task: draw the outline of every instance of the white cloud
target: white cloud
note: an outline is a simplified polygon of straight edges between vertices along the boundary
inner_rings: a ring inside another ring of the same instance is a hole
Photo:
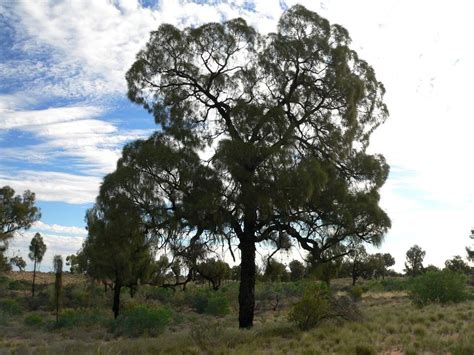
[[[99,191],[99,186],[102,178],[94,176],[86,176],[54,172],[49,172],[22,170],[13,172],[0,170],[0,186],[8,185],[17,191],[23,191],[28,189],[35,192],[38,200],[47,201],[61,201],[73,204],[89,203],[94,201]]]
[[[103,175],[113,170],[120,155],[123,144],[129,141],[145,137],[151,134],[152,130],[131,130],[125,131],[121,130],[113,123],[95,118],[105,111],[101,108],[93,106],[69,106],[37,110],[9,111],[2,114],[0,118],[0,133],[4,129],[14,129],[33,134],[40,142],[31,146],[9,147],[0,147],[0,153],[6,161],[27,161],[37,164],[47,164],[58,158],[69,158],[70,170],[74,168],[88,175],[95,174]]]
[[[58,107],[39,110],[23,110],[21,111],[5,110],[0,117],[0,129],[34,129],[34,126],[42,125],[46,125],[96,117],[100,115],[103,111],[101,108],[92,106],[72,106],[70,107]]]
[[[64,226],[56,224],[47,224],[41,221],[36,221],[32,227],[34,231],[44,232],[48,233],[63,234],[70,236],[78,236],[83,237],[87,235],[87,229],[74,226]]]

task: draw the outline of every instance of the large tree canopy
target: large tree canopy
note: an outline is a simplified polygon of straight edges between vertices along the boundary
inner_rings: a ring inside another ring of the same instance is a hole
[[[294,6],[281,16],[276,33],[261,36],[241,18],[182,30],[166,24],[151,33],[150,40],[127,74],[129,98],[149,110],[162,130],[146,141],[139,141],[126,146],[116,172],[127,177],[115,192],[127,196],[140,211],[148,231],[167,243],[188,242],[182,237],[192,233],[192,241],[238,240],[241,257],[240,311],[239,316],[240,327],[250,327],[253,323],[255,272],[255,247],[257,243],[289,237],[321,262],[341,256],[326,252],[353,239],[379,244],[391,221],[379,206],[379,190],[388,175],[388,166],[381,155],[368,155],[366,150],[371,132],[387,118],[387,110],[382,100],[384,88],[376,79],[372,68],[349,48],[350,39],[347,31],[301,6]]]

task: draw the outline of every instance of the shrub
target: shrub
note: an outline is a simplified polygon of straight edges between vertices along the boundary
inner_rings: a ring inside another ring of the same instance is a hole
[[[146,334],[146,335],[155,336],[161,332],[169,324],[171,317],[171,311],[167,308],[153,308],[142,305],[139,305],[123,312],[117,319],[114,325],[114,332],[119,335],[125,335],[130,337],[134,337]]]
[[[357,345],[355,349],[355,354],[358,355],[372,355],[376,354],[376,352],[371,346],[367,345]]]
[[[35,327],[39,326],[43,323],[43,319],[40,315],[36,314],[31,314],[24,318],[24,324],[28,326]]]
[[[402,291],[407,290],[408,286],[408,282],[406,280],[396,279],[388,279],[381,281],[384,291],[389,291],[387,292],[396,291]]]
[[[187,302],[196,312],[201,314],[204,313],[207,306],[209,296],[209,292],[201,290],[193,290],[186,293],[186,300]]]
[[[153,287],[149,287],[144,290],[146,300],[147,299],[149,299],[156,300],[164,304],[170,304],[173,300],[175,293],[171,288]]]
[[[468,297],[466,290],[466,276],[449,270],[444,270],[439,272],[428,272],[412,280],[410,290],[410,297],[414,303],[422,306],[428,303],[437,303],[460,302],[464,300]]]
[[[356,285],[349,290],[349,294],[352,299],[352,300],[357,301],[361,300],[363,292],[364,292],[362,287],[358,285]]]
[[[7,315],[0,310],[0,326],[6,326],[8,323],[8,315]]]
[[[186,297],[188,303],[197,313],[204,314],[208,314],[217,316],[221,316],[225,315],[229,313],[229,302],[223,293],[219,291],[203,290],[195,290],[188,293]]]
[[[221,294],[215,294],[208,298],[206,307],[205,308],[204,313],[216,316],[223,316],[229,313],[230,309],[229,308],[229,303],[227,299]]]
[[[8,289],[11,290],[15,290],[19,291],[19,290],[23,291],[27,291],[31,290],[31,283],[30,281],[22,280],[13,280],[8,283]]]
[[[315,284],[307,287],[307,288],[301,300],[294,305],[290,311],[289,315],[289,319],[297,325],[301,330],[307,330],[319,324],[321,320],[327,317],[330,312],[330,295],[329,288],[323,284]]]
[[[22,309],[21,307],[15,300],[7,299],[8,300],[4,300],[0,301],[0,311],[5,314],[8,315],[17,315],[22,313]]]
[[[95,311],[89,311],[82,309],[78,310],[66,309],[61,313],[57,322],[52,325],[53,328],[68,328],[80,326],[91,326],[104,323],[104,319],[101,314]]]

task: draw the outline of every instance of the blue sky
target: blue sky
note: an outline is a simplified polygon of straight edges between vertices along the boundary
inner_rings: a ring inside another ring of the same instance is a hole
[[[184,0],[138,1],[134,0],[110,1],[83,0],[79,1],[0,2],[0,185],[10,185],[19,192],[28,189],[35,191],[43,216],[39,223],[12,241],[10,252],[25,255],[31,235],[38,230],[45,238],[49,248],[42,268],[48,270],[53,254],[67,255],[78,250],[86,233],[84,226],[84,212],[93,202],[103,175],[113,170],[124,143],[147,136],[156,128],[152,119],[143,109],[127,102],[124,76],[136,54],[146,43],[149,33],[165,21],[183,27],[241,16],[263,33],[273,31],[282,11],[297,1],[269,0],[188,1]],[[427,251],[425,262],[440,265],[455,254],[465,255],[464,247],[469,245],[469,231],[474,222],[473,166],[471,139],[474,123],[471,105],[474,53],[469,45],[474,28],[467,2],[416,1],[340,0],[306,1],[302,4],[348,29],[353,41],[353,48],[372,65],[387,90],[386,100],[391,114],[387,122],[374,133],[370,150],[384,154],[392,168],[389,180],[382,190],[382,205],[392,218],[393,226],[380,250],[395,255],[398,270],[402,270],[405,251],[416,242]]]

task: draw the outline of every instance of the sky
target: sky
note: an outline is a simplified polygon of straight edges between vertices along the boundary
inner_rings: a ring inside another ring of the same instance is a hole
[[[35,232],[42,233],[48,248],[41,270],[50,271],[53,254],[65,256],[77,252],[86,236],[84,217],[86,209],[92,206],[104,175],[113,171],[125,143],[148,136],[157,129],[151,116],[141,108],[128,102],[124,75],[133,62],[136,54],[146,44],[150,32],[163,23],[170,23],[180,28],[241,17],[262,33],[275,32],[278,19],[286,8],[299,3],[347,29],[352,39],[352,48],[372,66],[387,90],[385,100],[390,112],[389,120],[373,134],[369,151],[383,154],[392,168],[389,177],[381,192],[381,205],[392,219],[392,227],[378,252],[390,252],[396,259],[395,270],[402,271],[406,251],[416,243],[426,250],[425,264],[443,265],[445,260],[455,255],[465,256],[465,247],[470,244],[469,234],[474,222],[474,169],[471,140],[474,129],[472,87],[474,80],[474,47],[470,45],[474,28],[469,1],[404,0],[300,0],[148,0],[0,1],[0,186],[11,185],[19,194],[28,189],[34,192],[43,217],[31,229],[16,236],[10,244],[9,255],[22,255],[27,261],[27,248]],[[281,256],[286,263],[289,257]]]

